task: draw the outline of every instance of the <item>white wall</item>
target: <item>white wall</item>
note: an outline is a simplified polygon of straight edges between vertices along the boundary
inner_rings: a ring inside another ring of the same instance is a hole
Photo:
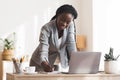
[[[80,13],[79,14],[80,17],[78,18],[80,18],[78,22],[76,23],[78,23],[77,28],[77,32],[78,34],[82,34],[86,36],[87,40],[86,45],[87,43],[86,50],[87,51],[92,51],[93,49],[93,40],[92,42],[93,38],[93,23],[92,8],[92,1],[94,0],[80,0],[79,9]]]
[[[104,54],[108,52],[107,49],[108,51],[109,46],[106,44],[108,44],[107,41],[107,29],[108,31],[107,26],[108,28],[107,23],[107,19],[108,15],[107,17],[107,12],[108,8],[107,10],[108,5],[108,1],[110,0],[93,0],[93,44],[94,42],[93,47],[93,51],[98,51],[102,52],[101,62],[100,66],[100,70],[104,70]]]

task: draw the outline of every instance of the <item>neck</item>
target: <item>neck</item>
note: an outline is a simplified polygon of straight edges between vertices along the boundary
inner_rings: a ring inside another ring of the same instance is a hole
[[[58,34],[59,38],[63,36],[63,30],[58,30]]]

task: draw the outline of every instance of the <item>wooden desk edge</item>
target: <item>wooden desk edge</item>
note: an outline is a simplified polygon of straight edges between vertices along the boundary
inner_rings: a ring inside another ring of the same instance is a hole
[[[6,74],[10,76],[14,76],[13,75],[17,77],[24,77],[22,76],[26,77],[30,76],[28,77],[34,77],[32,76],[37,77],[41,76],[44,77],[48,77],[46,76],[51,77],[49,76],[56,77],[64,77],[62,76],[69,77],[74,77],[72,76],[77,77],[77,76],[80,77],[102,77],[107,76],[105,77],[109,76],[107,77],[111,76],[109,77],[115,77],[120,76],[120,74],[106,74],[103,72],[99,72],[101,73],[93,74],[39,74],[41,73],[35,74],[23,74],[25,73],[21,74],[7,73]]]

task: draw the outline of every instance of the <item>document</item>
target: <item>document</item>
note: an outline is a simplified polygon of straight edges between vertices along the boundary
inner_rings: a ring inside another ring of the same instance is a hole
[[[42,74],[61,74],[61,72],[59,71],[48,72],[44,72],[42,71],[37,73]]]

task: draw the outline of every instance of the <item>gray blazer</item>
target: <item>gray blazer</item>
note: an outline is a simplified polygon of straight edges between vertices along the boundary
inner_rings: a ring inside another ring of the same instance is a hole
[[[43,26],[41,30],[40,38],[39,39],[40,43],[34,52],[31,58],[30,65],[32,66],[36,66],[37,70],[41,70],[38,68],[41,68],[41,63],[42,61],[46,61],[46,58],[49,62],[49,63],[53,65],[57,56],[59,56],[61,64],[63,68],[68,66],[68,55],[69,57],[72,51],[76,51],[76,45],[75,38],[74,25],[72,21],[69,26],[69,28],[68,26],[65,30],[64,28],[64,32],[60,46],[58,44],[58,33],[56,24],[56,20],[53,20]]]

